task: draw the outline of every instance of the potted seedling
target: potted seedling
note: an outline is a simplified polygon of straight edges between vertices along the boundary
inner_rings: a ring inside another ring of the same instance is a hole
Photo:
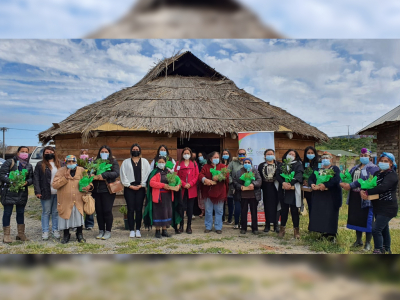
[[[123,214],[124,218],[124,222],[125,230],[129,230],[129,227],[127,215],[128,211],[126,206],[124,205],[125,206],[121,206],[119,210],[120,213]]]

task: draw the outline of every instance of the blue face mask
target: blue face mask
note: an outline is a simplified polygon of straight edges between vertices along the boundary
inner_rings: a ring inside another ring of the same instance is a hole
[[[224,155],[221,157],[225,160],[228,160],[229,159],[229,155]]]
[[[213,159],[212,161],[214,165],[220,164],[219,163],[219,159]]]
[[[315,158],[315,154],[307,154],[307,158],[310,160],[314,159]]]
[[[109,153],[100,153],[100,155],[101,159],[105,160],[108,159],[109,155]]]
[[[159,152],[160,156],[164,156],[165,158],[167,156],[167,152],[165,151],[161,151]]]
[[[202,157],[199,157],[199,162],[203,162],[205,160],[204,157],[200,156]]]
[[[323,159],[322,162],[323,167],[324,166],[328,166],[332,164],[331,163],[329,159]]]
[[[252,164],[245,164],[243,165],[246,170],[246,171],[250,171],[252,166],[250,165]]]
[[[379,162],[379,168],[382,170],[388,170],[390,168],[390,164],[389,163]]]
[[[68,164],[67,167],[68,169],[72,169],[71,170],[76,168],[77,166],[77,164]]]
[[[369,157],[360,157],[360,162],[364,165],[366,165],[370,162]]]
[[[275,156],[273,155],[267,155],[266,158],[267,161],[271,161],[275,160]]]

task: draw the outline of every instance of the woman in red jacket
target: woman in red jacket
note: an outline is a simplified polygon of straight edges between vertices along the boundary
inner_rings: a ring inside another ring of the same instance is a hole
[[[195,161],[191,160],[192,152],[190,148],[187,147],[183,149],[182,156],[180,162],[175,165],[175,171],[180,178],[181,179],[182,187],[183,211],[186,211],[187,217],[187,224],[186,233],[192,234],[191,224],[193,215],[194,201],[197,196],[197,182],[199,174],[198,166],[196,165]],[[179,233],[182,233],[184,229],[184,220],[182,219],[179,229]]]
[[[221,234],[223,222],[222,223],[223,206],[227,196],[227,192],[229,183],[229,173],[225,178],[225,180],[219,181],[213,176],[210,170],[216,168],[216,170],[220,170],[227,167],[225,165],[220,163],[220,153],[215,151],[210,154],[206,165],[202,169],[199,175],[199,183],[201,186],[201,192],[205,199],[205,233],[209,233],[211,231],[213,222],[213,210],[215,210],[215,219],[214,226],[217,234]]]

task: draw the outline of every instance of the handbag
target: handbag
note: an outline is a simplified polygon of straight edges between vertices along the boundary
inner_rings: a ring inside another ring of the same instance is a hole
[[[82,196],[82,200],[84,203],[84,212],[87,214],[85,215],[90,215],[94,214],[95,210],[95,202],[94,198],[93,198],[91,193],[87,193],[83,195]]]
[[[107,187],[110,193],[110,194],[114,194],[120,192],[124,190],[124,186],[122,184],[120,180],[116,180],[115,182],[111,183],[106,182]]]

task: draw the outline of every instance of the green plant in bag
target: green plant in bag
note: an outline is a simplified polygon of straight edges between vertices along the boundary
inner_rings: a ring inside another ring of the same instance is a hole
[[[348,183],[348,184],[352,183],[352,177],[349,171],[347,169],[345,173],[340,173],[340,176],[343,183]]]
[[[179,177],[176,172],[172,172],[174,173],[168,173],[166,176],[166,177],[168,181],[168,185],[173,187],[177,186],[181,184],[181,181]]]
[[[285,180],[285,182],[290,183],[294,178],[295,172],[293,171],[289,174],[280,174]]]
[[[26,169],[24,169],[20,172],[19,170],[11,171],[9,175],[9,178],[11,182],[11,187],[10,185],[9,191],[17,193],[21,190],[25,188],[24,185],[26,181],[26,176],[28,172]]]
[[[306,168],[306,169],[303,174],[303,179],[307,181],[308,181],[309,177],[313,174],[313,169],[310,167]]]
[[[255,176],[253,172],[248,172],[244,173],[239,179],[243,181],[244,181],[244,186],[247,187],[250,185],[253,180],[255,180]]]
[[[317,179],[316,185],[322,184],[327,182],[332,178],[334,177],[335,173],[336,172],[332,169],[324,169],[321,175],[318,171],[314,171],[314,173]]]
[[[366,180],[362,180],[361,177],[358,181],[361,185],[361,189],[366,190],[371,189],[377,186],[377,177],[375,176],[370,175],[368,179]]]
[[[212,169],[210,169],[211,174],[213,179],[216,175],[217,177],[217,181],[221,182],[221,181],[225,180],[228,173],[228,172],[227,168],[223,168],[220,170],[216,170],[216,167]]]
[[[82,189],[85,188],[91,184],[94,178],[93,176],[89,177],[87,171],[85,171],[84,170],[82,179],[80,179],[78,184],[79,186],[79,191],[82,192],[87,192]]]

